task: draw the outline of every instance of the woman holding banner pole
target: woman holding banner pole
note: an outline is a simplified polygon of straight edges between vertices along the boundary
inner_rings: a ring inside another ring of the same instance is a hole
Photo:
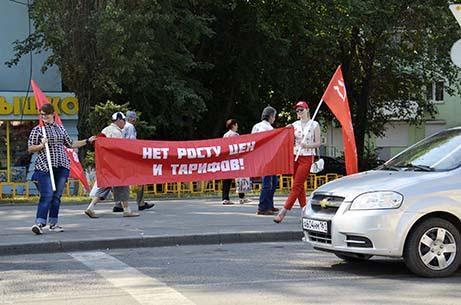
[[[48,222],[50,231],[62,232],[63,228],[58,225],[58,217],[61,198],[67,179],[69,175],[70,163],[66,154],[65,147],[72,148],[78,148],[91,143],[95,140],[95,137],[73,142],[63,126],[55,123],[54,116],[54,107],[50,104],[44,104],[40,110],[40,117],[43,122],[43,128],[39,125],[33,128],[28,139],[28,153],[37,153],[37,158],[35,162],[35,169],[31,179],[36,182],[37,188],[40,194],[35,223],[32,227],[32,232],[38,235],[43,233],[43,229]],[[54,175],[55,192],[53,190],[50,172],[46,154],[46,150],[49,150],[53,175]]]
[[[320,127],[317,121],[311,121],[308,104],[304,101],[298,101],[294,106],[298,120],[293,123],[295,140],[294,153],[298,157],[295,161],[294,166],[293,183],[292,188],[286,201],[283,208],[280,211],[274,218],[274,222],[278,223],[282,222],[287,213],[293,206],[297,198],[302,209],[306,204],[306,196],[304,184],[310,174],[310,170],[316,151],[320,146]]]

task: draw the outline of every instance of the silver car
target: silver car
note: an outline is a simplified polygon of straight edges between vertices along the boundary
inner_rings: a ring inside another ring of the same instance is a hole
[[[419,275],[429,277],[441,277],[450,275],[458,269],[461,263],[461,127],[442,131],[415,144],[393,158],[377,169],[345,177],[323,185],[312,193],[303,212],[303,224],[304,240],[312,244],[315,249],[331,252],[347,261],[357,261],[366,260],[373,256],[403,257],[408,269]]]

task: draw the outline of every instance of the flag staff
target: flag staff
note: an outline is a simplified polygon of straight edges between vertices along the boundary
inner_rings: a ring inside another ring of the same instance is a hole
[[[56,191],[56,187],[55,182],[53,169],[52,168],[50,151],[48,143],[48,141],[46,141],[45,144],[45,149],[47,162],[49,170],[51,184],[53,192]],[[45,128],[44,124],[41,118],[39,118],[42,131],[43,138],[47,139]]]
[[[40,112],[41,106],[45,105],[44,104],[42,100],[41,102],[40,99],[39,94],[40,90],[34,80],[31,80],[31,83],[33,91],[34,92],[36,105],[39,112],[39,124],[41,128],[43,138],[48,140],[46,132],[45,125],[41,116]],[[52,167],[50,151],[48,143],[48,141],[46,141],[44,145],[45,145],[45,150],[48,167],[49,171],[51,184],[53,192],[56,191],[56,187],[55,183],[54,174]],[[56,112],[54,112],[55,116]]]

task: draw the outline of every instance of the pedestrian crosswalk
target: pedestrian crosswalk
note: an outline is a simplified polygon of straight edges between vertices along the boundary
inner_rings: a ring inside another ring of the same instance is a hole
[[[93,252],[80,252],[70,253],[71,256],[104,278],[116,288],[120,289],[127,293],[136,300],[139,304],[144,305],[162,304],[165,305],[195,305],[195,303],[186,298],[184,295],[160,281],[150,276],[145,275],[136,269],[131,267],[112,256],[103,252],[97,251]]]

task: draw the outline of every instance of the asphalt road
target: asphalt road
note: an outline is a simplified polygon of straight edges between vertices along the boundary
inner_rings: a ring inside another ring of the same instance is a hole
[[[300,242],[286,243],[261,243],[126,249],[103,251],[6,256],[0,256],[0,304],[96,304],[100,305],[133,304],[154,304],[158,305],[177,304],[185,305],[238,304],[264,305],[299,304],[461,304],[461,270],[453,277],[441,279],[427,279],[414,276],[405,267],[401,260],[374,258],[368,262],[352,264],[343,262],[333,255],[312,250],[308,245]]]

